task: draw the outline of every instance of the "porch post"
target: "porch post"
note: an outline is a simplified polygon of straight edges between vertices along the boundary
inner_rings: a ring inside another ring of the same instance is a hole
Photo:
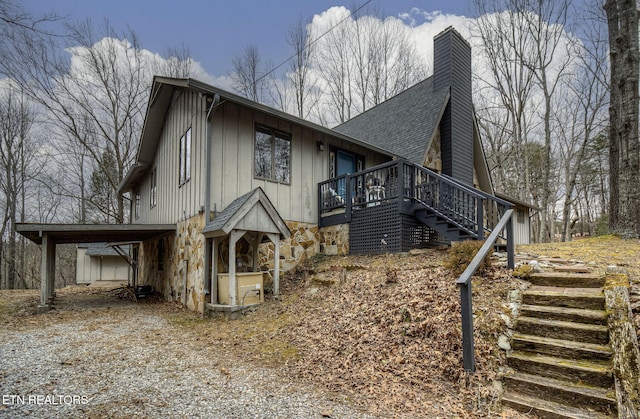
[[[280,240],[280,235],[276,233],[269,233],[268,237],[274,244],[274,273],[273,278],[274,296],[279,296],[279,277],[280,273],[279,260],[279,250],[280,246],[279,244]]]
[[[236,244],[239,239],[245,234],[245,232],[236,230],[232,230],[232,231],[229,237],[229,305],[236,306],[238,301],[237,290],[236,265]]]
[[[220,239],[216,236],[213,240],[211,248],[211,284],[210,288],[211,302],[213,304],[218,304],[218,263],[219,245]]]
[[[48,233],[44,232],[42,234],[41,257],[41,304],[37,307],[41,310],[45,310],[51,308],[54,293],[55,281],[55,256],[56,244],[54,240],[50,237]]]

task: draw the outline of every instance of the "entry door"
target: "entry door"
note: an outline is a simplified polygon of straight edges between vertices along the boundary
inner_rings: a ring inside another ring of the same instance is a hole
[[[341,150],[336,150],[335,173],[336,177],[341,176],[347,174],[354,174],[357,170],[357,156],[351,153],[346,152]],[[343,178],[338,181],[337,186],[337,193],[341,196],[344,201],[349,198],[346,195],[346,179]]]
[[[338,150],[337,153],[336,172],[336,176],[340,176],[346,174],[351,174],[356,172],[357,159],[355,155],[344,151]]]

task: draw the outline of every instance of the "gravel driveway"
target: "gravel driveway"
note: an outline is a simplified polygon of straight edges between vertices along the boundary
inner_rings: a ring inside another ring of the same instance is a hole
[[[311,389],[306,388],[266,367],[257,367],[232,350],[205,344],[166,318],[166,304],[135,304],[98,293],[83,295],[66,295],[62,289],[58,309],[46,314],[11,317],[0,333],[0,417],[72,418],[77,417],[292,418],[366,418],[370,417]]]

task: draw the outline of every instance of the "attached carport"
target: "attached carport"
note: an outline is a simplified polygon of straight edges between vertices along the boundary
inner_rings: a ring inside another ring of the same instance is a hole
[[[16,225],[17,232],[33,242],[41,246],[41,303],[38,309],[43,310],[50,308],[54,297],[55,281],[55,260],[57,244],[104,242],[141,242],[175,232],[176,226],[172,224],[110,224],[96,225],[74,224],[41,224],[21,223]]]

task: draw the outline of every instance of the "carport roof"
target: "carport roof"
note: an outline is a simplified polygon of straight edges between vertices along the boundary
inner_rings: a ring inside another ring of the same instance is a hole
[[[80,243],[105,242],[143,241],[170,233],[175,232],[176,228],[175,224],[44,224],[18,223],[16,226],[16,231],[36,244],[42,244],[42,237],[45,234],[56,243]]]

